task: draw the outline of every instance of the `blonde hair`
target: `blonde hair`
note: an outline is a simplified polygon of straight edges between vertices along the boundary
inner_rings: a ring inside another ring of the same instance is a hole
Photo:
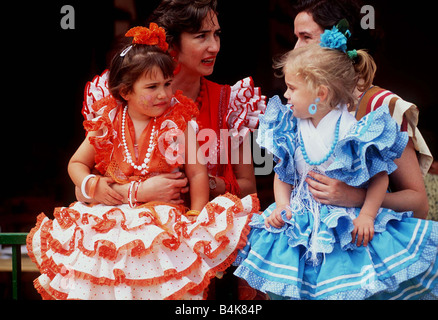
[[[376,70],[376,66],[372,57],[365,50],[358,50],[356,59],[351,60],[346,53],[338,50],[322,47],[318,44],[309,44],[307,46],[295,49],[287,53],[278,61],[274,62],[274,68],[281,69],[283,77],[286,73],[291,73],[302,78],[307,84],[308,88],[317,95],[317,92],[321,85],[328,88],[328,95],[326,103],[329,107],[334,108],[340,104],[347,104],[351,108],[356,104],[357,100],[354,94],[354,90],[357,86],[360,91],[365,91],[373,82]],[[357,83],[362,80],[360,84]]]

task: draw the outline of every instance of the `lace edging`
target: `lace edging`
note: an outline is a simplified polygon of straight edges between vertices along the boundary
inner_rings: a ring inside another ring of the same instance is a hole
[[[118,283],[125,283],[129,285],[146,285],[159,284],[170,280],[173,278],[179,278],[189,274],[198,267],[202,263],[201,252],[211,258],[215,257],[226,248],[229,243],[229,239],[224,235],[233,227],[228,225],[233,221],[231,215],[236,213],[239,209],[243,210],[242,203],[237,203],[227,209],[227,224],[226,228],[218,233],[217,240],[222,242],[220,246],[213,252],[209,252],[209,244],[201,241],[195,244],[194,250],[199,257],[189,267],[179,273],[174,270],[166,270],[162,276],[149,279],[137,280],[133,280],[127,279],[123,271],[118,269],[114,269],[115,280],[104,278],[97,278],[89,274],[75,271],[74,275],[80,278],[88,280],[93,283],[103,285],[115,285]],[[29,249],[29,254],[34,262],[37,263],[33,254],[32,239],[37,231],[41,230],[40,240],[41,244],[42,262],[40,268],[41,273],[46,275],[52,280],[58,272],[62,272],[63,264],[57,265],[52,258],[46,255],[50,244],[50,249],[62,254],[66,254],[71,250],[62,248],[61,244],[50,235],[50,231],[53,227],[53,221],[49,220],[43,224],[43,220],[47,217],[42,213],[38,218],[37,226],[33,228],[28,238],[27,242]],[[242,229],[240,237],[235,250],[222,263],[208,271],[204,276],[203,280],[199,284],[193,283],[187,285],[182,289],[171,296],[167,299],[176,299],[183,296],[186,292],[198,294],[205,289],[216,272],[223,271],[230,266],[236,257],[238,249],[243,248],[246,243],[248,235],[250,231],[249,222],[253,213],[259,211],[259,202],[256,195],[251,195],[251,213],[247,215],[245,222],[245,227]],[[80,218],[80,214],[73,210],[72,215],[67,216],[64,223],[59,226],[67,227],[72,226],[73,220]],[[65,298],[61,292],[54,292],[49,294],[59,298]],[[60,218],[64,213],[61,209],[57,209],[55,215]],[[232,195],[225,195],[228,199],[236,201],[236,197]],[[210,224],[214,222],[214,217],[210,217],[206,224]],[[104,250],[101,252],[103,256],[110,254]],[[86,220],[90,217],[82,217],[82,220]],[[76,230],[73,237],[76,238]],[[144,249],[138,249],[140,253]],[[135,247],[137,244],[130,244]]]

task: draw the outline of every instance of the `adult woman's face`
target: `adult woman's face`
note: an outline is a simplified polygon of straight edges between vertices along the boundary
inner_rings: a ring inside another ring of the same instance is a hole
[[[319,42],[321,34],[325,31],[313,20],[312,15],[306,12],[300,12],[296,17],[294,23],[294,32],[297,38],[298,39],[296,43],[295,48],[303,47],[311,43]]]
[[[187,75],[187,74],[199,76],[207,76],[213,73],[215,62],[220,49],[220,35],[221,31],[216,14],[212,10],[203,21],[201,29],[196,33],[189,33],[185,32],[181,33],[180,46],[178,53],[178,60],[181,65],[181,72]]]

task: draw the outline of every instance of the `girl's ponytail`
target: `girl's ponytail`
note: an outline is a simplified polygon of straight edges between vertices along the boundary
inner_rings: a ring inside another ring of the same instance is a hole
[[[357,50],[357,57],[354,59],[355,61],[354,67],[358,77],[358,82],[357,87],[359,91],[363,92],[367,90],[372,84],[374,80],[375,74],[377,70],[377,67],[375,62],[371,55],[370,55],[364,50]]]

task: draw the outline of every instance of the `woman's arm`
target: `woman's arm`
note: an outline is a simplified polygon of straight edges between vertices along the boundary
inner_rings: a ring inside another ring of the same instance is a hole
[[[413,143],[410,139],[401,157],[395,161],[398,167],[389,177],[391,189],[392,193],[386,193],[381,206],[398,212],[409,211],[413,211],[416,218],[426,219],[429,210],[427,196],[422,175],[420,169]],[[314,179],[307,178],[309,188],[315,199],[323,204],[327,204],[348,207],[361,207],[364,203],[366,195],[366,190],[352,187],[342,182],[316,173],[312,172],[308,174]]]
[[[232,165],[232,168],[239,186],[240,192],[240,197],[242,198],[246,196],[257,192],[256,186],[256,182],[252,157],[250,150],[250,134],[245,139],[239,146],[238,152],[239,154],[238,163]],[[227,192],[225,183],[223,179],[214,176],[216,183],[216,188],[210,191],[210,198],[225,194]]]
[[[256,180],[254,172],[254,168],[251,150],[251,136],[249,133],[239,147],[239,164],[233,166],[233,170],[235,174],[237,182],[239,186],[240,190],[240,197],[244,197],[250,194],[253,194],[257,192],[256,184]]]
[[[414,145],[411,139],[409,139],[408,145],[400,158],[395,161],[396,165],[398,166],[397,170],[390,175],[390,184],[391,192],[386,194],[385,198],[382,204],[383,207],[391,209],[398,212],[407,211],[413,211],[415,218],[426,219],[429,209],[429,205],[423,177],[420,169]]]
[[[202,164],[198,161],[197,152],[199,148],[198,142],[195,148],[190,148],[191,144],[188,141],[188,137],[194,137],[195,133],[190,123],[187,127],[185,135],[186,135],[185,152],[186,157],[185,172],[189,182],[190,188],[191,209],[201,211],[207,203],[209,199],[210,192],[209,187],[209,183],[207,169],[206,165]],[[188,163],[187,159],[196,159],[194,163]],[[191,157],[190,158],[189,153],[193,153],[195,156]]]

